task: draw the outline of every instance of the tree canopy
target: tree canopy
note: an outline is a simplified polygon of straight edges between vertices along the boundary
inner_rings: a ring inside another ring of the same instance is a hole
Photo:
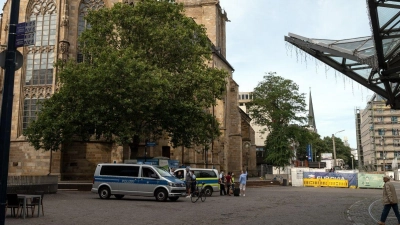
[[[168,133],[172,144],[176,146],[182,145],[189,147],[193,144],[202,144],[219,135],[219,124],[214,116],[207,109],[216,104],[216,100],[221,98],[225,90],[227,72],[207,65],[212,61],[212,46],[203,26],[196,24],[194,20],[185,16],[183,5],[172,3],[168,0],[144,0],[138,2],[133,6],[116,2],[112,8],[105,8],[95,11],[90,11],[86,19],[91,28],[85,30],[79,38],[79,50],[84,56],[83,62],[78,63],[73,60],[57,63],[58,72],[57,77],[61,85],[58,92],[45,101],[36,120],[32,121],[24,133],[35,149],[58,150],[61,144],[69,142],[78,138],[85,141],[95,138],[102,138],[108,141],[115,141],[120,144],[131,143],[138,139],[157,140],[163,132]]]
[[[276,75],[276,72],[269,72],[253,91],[252,96],[252,101],[249,105],[249,109],[250,115],[254,122],[261,126],[266,126],[270,132],[266,140],[266,161],[276,166],[283,167],[290,164],[291,158],[295,156],[292,146],[298,143],[306,142],[310,139],[308,130],[303,126],[307,119],[305,116],[306,110],[305,95],[299,92],[299,86],[292,81]]]

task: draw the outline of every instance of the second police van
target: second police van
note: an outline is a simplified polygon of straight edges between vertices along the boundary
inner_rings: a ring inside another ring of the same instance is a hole
[[[201,183],[205,183],[204,188],[207,195],[207,196],[211,196],[213,192],[219,192],[219,184],[218,182],[219,178],[218,171],[215,169],[194,168],[193,168],[188,168],[193,171],[194,171],[195,177],[196,175],[197,186],[201,186]],[[187,173],[185,168],[178,168],[174,170],[174,175],[178,178],[184,181]]]

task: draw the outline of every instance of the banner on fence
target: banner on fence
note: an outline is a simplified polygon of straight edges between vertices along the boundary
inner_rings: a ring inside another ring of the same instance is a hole
[[[384,174],[373,174],[363,173],[359,173],[358,176],[358,183],[359,183],[358,187],[361,188],[382,188],[384,184],[383,179]]]
[[[309,178],[326,179],[330,179],[347,180],[349,186],[358,186],[357,175],[356,173],[341,173],[323,172],[304,172],[303,174],[303,178]]]

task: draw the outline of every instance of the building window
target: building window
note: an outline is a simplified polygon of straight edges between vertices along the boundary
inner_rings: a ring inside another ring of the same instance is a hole
[[[239,94],[238,97],[239,101],[241,98],[241,96]]]
[[[400,140],[398,139],[393,139],[393,146],[400,146]]]
[[[383,117],[377,117],[377,122],[379,123],[383,123]]]
[[[399,158],[400,156],[400,152],[398,151],[394,151],[394,156],[395,158]]]
[[[89,13],[87,12],[91,10],[96,10],[100,9],[104,7],[104,3],[103,0],[82,0],[79,7],[78,29],[78,36],[80,36],[83,31],[91,27],[89,23],[85,20],[85,16]],[[78,46],[77,62],[82,62],[84,61],[84,57],[80,51],[79,53],[79,43]]]
[[[398,136],[399,134],[399,129],[392,129],[392,135],[394,135]]]
[[[398,123],[397,120],[397,116],[392,116],[391,119],[391,123],[394,123],[392,124],[397,123]]]
[[[41,103],[45,100],[43,99],[25,99],[24,101],[24,105],[23,124],[23,129],[26,129],[31,121],[36,119],[37,113],[40,111],[41,107]]]
[[[385,134],[385,129],[378,129],[378,133],[380,136],[384,136]]]
[[[42,1],[36,1],[31,7],[27,13],[29,16],[28,21],[36,21],[35,44],[34,46],[27,46],[27,52],[23,81],[25,90],[23,103],[22,124],[22,129],[26,129],[29,125],[30,121],[35,120],[38,112],[40,111],[41,106],[40,102],[47,98],[50,93],[43,93],[37,90],[51,90],[51,88],[46,88],[52,85],[54,80],[53,75],[53,65],[55,58],[54,52],[56,41],[57,8],[54,0],[46,0]]]

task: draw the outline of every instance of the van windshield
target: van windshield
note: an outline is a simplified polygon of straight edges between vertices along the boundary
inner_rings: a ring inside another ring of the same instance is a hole
[[[160,175],[164,177],[171,176],[173,176],[171,174],[164,169],[157,167],[155,167],[155,168]]]

